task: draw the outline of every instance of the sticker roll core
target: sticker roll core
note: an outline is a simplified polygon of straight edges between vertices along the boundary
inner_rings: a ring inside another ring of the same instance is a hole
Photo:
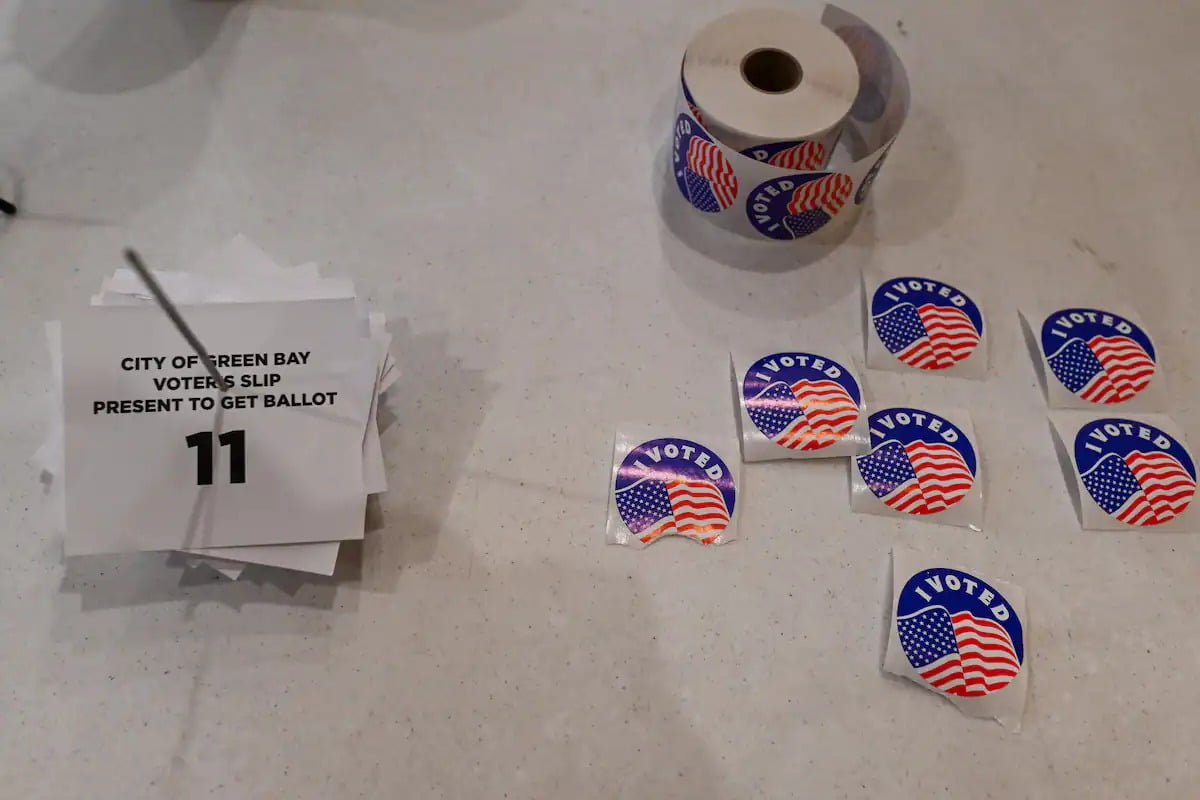
[[[853,210],[862,205],[908,112],[909,90],[905,70],[887,42],[864,20],[828,4],[819,19],[802,13],[777,9],[751,9],[731,12],[704,26],[689,43],[682,62],[673,138],[672,171],[683,199],[719,226],[755,238],[790,240],[807,237],[835,220],[854,219]]]
[[[790,92],[797,88],[803,77],[803,70],[796,58],[789,53],[773,48],[761,48],[750,52],[743,59],[741,65],[742,78],[751,86],[763,92],[774,94]]]
[[[695,97],[706,123],[721,141],[739,150],[760,144],[788,140],[821,141],[830,153],[844,120],[848,115],[858,91],[858,70],[849,48],[832,30],[801,14],[772,9],[752,9],[723,15],[699,31],[687,48],[684,64],[684,79]]]

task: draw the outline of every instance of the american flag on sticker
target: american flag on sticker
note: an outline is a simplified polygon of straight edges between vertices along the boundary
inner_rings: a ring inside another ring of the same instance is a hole
[[[958,449],[944,442],[929,442],[918,440],[905,442],[889,440],[875,448],[867,455],[857,457],[856,464],[861,476],[872,493],[892,509],[906,514],[927,515],[941,512],[958,502],[971,491],[976,477]]]
[[[736,497],[736,489],[730,469],[715,451],[691,440],[669,437],[645,442],[630,450],[618,467],[613,488],[613,505],[621,522],[636,541],[644,545],[669,535],[683,536],[704,544],[720,544],[732,537],[731,525]]]
[[[1134,526],[1152,526],[1166,522],[1176,517],[1188,507],[1195,493],[1196,480],[1177,458],[1168,453],[1135,451],[1122,456],[1116,453],[1108,453],[1081,476],[1082,482],[1094,500],[1106,513],[1120,521]]]
[[[906,579],[901,572],[894,576],[897,585],[902,585],[896,600],[895,618],[898,643],[915,675],[907,676],[951,698],[979,698],[1003,690],[1017,679],[1024,663],[1025,649],[1023,622],[1024,604],[1019,595],[1005,593],[978,576],[950,567],[932,567],[915,573]]]
[[[786,207],[787,215],[781,220],[794,239],[809,235],[825,225],[840,211],[850,196],[853,185],[852,179],[847,175],[839,173],[834,173],[802,183],[795,189]]]
[[[693,136],[688,144],[685,173],[689,199],[695,207],[705,212],[714,213],[730,207],[737,196],[738,181],[731,164],[717,145],[698,136]]]
[[[941,605],[930,605],[917,612],[897,618],[897,627],[901,645],[910,663],[928,685],[940,692],[961,697],[982,697],[1008,686],[1021,670],[1021,663],[1011,638],[1003,626],[994,620],[975,615],[967,610],[951,612]]]
[[[809,236],[825,226],[839,214],[849,200],[854,186],[853,180],[849,175],[838,173],[807,172],[798,174],[786,174],[763,181],[746,194],[745,209],[751,225],[761,234],[769,238],[786,241]],[[752,151],[756,160],[766,160],[771,150],[759,148]]]
[[[1097,506],[1112,518],[1122,523],[1139,527],[1160,525],[1176,519],[1189,507],[1196,490],[1196,474],[1195,463],[1183,443],[1148,421],[1112,417],[1092,419],[1081,426],[1075,434],[1074,464],[1081,483]]]
[[[1155,372],[1155,361],[1138,342],[1127,336],[1106,336],[1096,335],[1085,341],[1079,338],[1072,338],[1057,351],[1047,357],[1047,362],[1063,386],[1083,399],[1100,404],[1120,403],[1133,397],[1148,385]]]
[[[851,431],[858,419],[860,411],[857,403],[840,383],[828,379],[815,381],[803,379],[791,384],[781,381],[772,382],[756,396],[746,400],[747,415],[762,433],[783,447],[805,451],[819,450],[839,441]]]
[[[977,351],[983,339],[984,321],[980,308],[967,293],[947,283],[926,277],[910,276],[886,280],[878,285],[871,298],[870,312],[873,328],[881,344],[901,362],[916,369],[937,370],[953,367]]]
[[[710,481],[678,478],[662,479],[646,478],[615,493],[618,509],[630,530],[645,545],[665,535],[672,534],[682,535],[705,544],[711,544],[730,523],[730,513],[717,486]]]
[[[750,363],[741,380],[741,398],[746,414],[759,433],[782,447],[799,452],[817,452],[846,439],[860,422],[862,393],[857,380],[844,365],[827,356],[815,353],[786,351],[764,356]],[[865,430],[852,441],[857,453],[859,444],[865,444]],[[835,457],[845,452],[834,452]]]
[[[1086,401],[1101,405],[1116,404],[1132,399],[1149,385],[1156,372],[1155,348],[1147,333],[1133,321],[1111,312],[1092,308],[1069,308],[1053,312],[1042,322],[1041,347],[1049,369],[1065,389]]]
[[[774,153],[766,159],[766,163],[787,170],[818,170],[824,166],[826,159],[826,152],[823,144],[816,141],[803,141]]]
[[[895,305],[887,311],[873,318],[874,326],[884,346],[904,363],[920,369],[935,370],[950,367],[970,355],[981,340],[981,335],[968,315],[960,309],[927,303],[918,306],[906,302]]]

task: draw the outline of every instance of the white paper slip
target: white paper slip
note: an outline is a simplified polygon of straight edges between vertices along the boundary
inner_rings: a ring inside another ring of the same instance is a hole
[[[273,302],[279,300],[305,300],[355,296],[353,284],[345,277],[323,278],[314,262],[295,267],[282,267],[246,238],[240,235],[200,260],[189,272],[156,272],[156,277],[178,304],[196,304],[226,302]],[[243,559],[252,563],[325,575],[333,574],[338,550],[337,541],[308,544],[195,549],[182,552],[202,552],[208,557],[237,561]],[[103,282],[103,291],[92,299],[92,305],[140,305],[154,302],[142,281],[130,270],[121,268]],[[59,529],[65,528],[62,509],[61,404],[61,375],[58,379],[58,409],[49,439],[34,459],[53,478],[50,488],[59,510]],[[366,325],[382,353],[376,394],[383,391],[400,376],[390,352],[391,335],[387,331],[385,314],[367,311],[356,302],[361,323]],[[373,407],[363,437],[364,490],[369,494],[387,491],[379,432]],[[59,358],[60,349],[50,331],[52,357]],[[58,459],[52,458],[56,440]]]
[[[232,566],[241,562],[329,576],[334,572],[340,542],[332,541],[312,543],[218,548],[198,548],[182,552],[203,556],[190,561],[198,564],[205,563],[232,581],[241,576],[241,567]],[[65,499],[63,489],[62,371],[61,326],[57,320],[45,324],[54,381],[55,411],[47,439],[34,455],[34,464],[50,478],[50,500],[57,530],[65,531]]]
[[[376,345],[367,338],[353,299],[294,302],[188,306],[180,309],[232,388],[221,395],[182,338],[158,308],[141,306],[88,308],[63,322],[67,537],[67,555],[113,552],[314,542],[363,536],[363,441],[380,362]]]
[[[218,263],[237,263],[248,267],[246,274],[223,272],[212,266],[208,275],[167,272],[155,273],[163,287],[171,286],[169,293],[175,303],[190,304],[235,302],[270,302],[354,297],[353,284],[346,278],[320,278],[315,263],[292,268],[279,267],[240,236],[224,248],[226,260]],[[129,269],[120,269],[105,282],[104,291],[94,299],[93,305],[128,305],[153,302],[141,279]],[[370,424],[364,439],[364,467],[369,494],[387,491],[377,426]],[[376,381],[381,387],[386,375],[394,370],[394,363],[389,352],[391,337],[386,328],[386,316],[372,311],[366,320],[371,337],[379,343],[381,376]],[[370,413],[373,421],[374,404]]]
[[[391,353],[385,315],[372,311],[355,293],[353,283],[346,276],[323,277],[315,262],[284,268],[245,236],[239,236],[207,253],[185,271],[156,271],[155,276],[177,306],[228,303],[269,303],[336,298],[352,299],[360,337],[370,336],[378,359],[373,366],[375,383],[361,435],[364,504],[367,495],[387,490],[379,431],[374,412],[379,394],[396,381],[401,374]],[[340,545],[333,533],[324,541],[278,544],[261,544],[180,548],[189,556],[188,565],[207,565],[229,579],[237,579],[244,564],[250,563],[326,575],[333,574]],[[47,439],[34,455],[34,464],[39,467],[61,530],[66,530],[62,379],[61,369],[55,368],[55,405]],[[103,281],[101,292],[92,298],[93,306],[155,306],[151,295],[138,276],[128,269],[119,269]],[[57,323],[46,324],[52,365],[62,362]],[[254,541],[257,537],[241,532],[243,541]]]

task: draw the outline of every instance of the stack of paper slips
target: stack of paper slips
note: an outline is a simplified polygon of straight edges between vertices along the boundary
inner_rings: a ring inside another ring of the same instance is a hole
[[[161,550],[181,550],[193,565],[205,564],[235,580],[248,563],[331,576],[341,541],[363,539],[366,497],[387,490],[377,413],[381,394],[399,378],[383,314],[370,312],[347,277],[322,277],[314,263],[285,269],[241,236],[184,272],[154,272],[157,279],[210,356],[223,380],[214,379],[132,269],[117,269],[86,308],[46,327],[57,391],[50,435],[35,456],[66,534],[66,556]]]

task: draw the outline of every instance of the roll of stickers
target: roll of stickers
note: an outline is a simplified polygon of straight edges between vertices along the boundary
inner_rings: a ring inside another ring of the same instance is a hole
[[[800,13],[770,9],[741,10],[718,18],[696,34],[684,55],[673,136],[672,172],[683,199],[722,228],[756,238],[791,240],[810,236],[836,220],[849,220],[863,203],[908,112],[909,90],[905,70],[886,40],[861,19],[829,4],[819,20]]]

